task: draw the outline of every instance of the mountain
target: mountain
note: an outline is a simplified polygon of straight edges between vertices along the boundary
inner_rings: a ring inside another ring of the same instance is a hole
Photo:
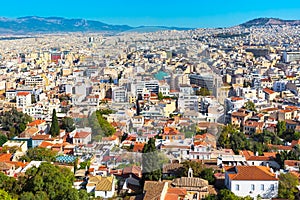
[[[300,25],[300,20],[285,20],[277,18],[257,18],[246,22],[242,24],[240,24],[240,26],[245,27],[259,26],[272,25],[289,25],[291,26]]]
[[[25,17],[15,18],[8,18],[0,17],[0,33],[22,34],[33,33],[45,33],[68,32],[113,32],[117,33],[127,31],[135,31],[136,28],[141,32],[147,32],[147,26],[136,27],[132,27],[127,25],[112,25],[108,24],[98,21],[93,20],[77,19],[68,19],[60,17],[46,17],[30,16]],[[158,26],[154,28],[152,27],[149,29],[154,30],[155,28],[158,30],[188,30],[190,29],[171,27],[160,27]]]

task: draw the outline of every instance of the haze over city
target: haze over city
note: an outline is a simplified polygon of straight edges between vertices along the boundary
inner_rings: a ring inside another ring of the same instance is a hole
[[[71,18],[80,18],[98,20],[110,24],[124,24],[132,26],[140,26],[144,25],[151,26],[170,26],[200,28],[223,27],[234,26],[254,18],[263,17],[272,17],[286,19],[300,19],[300,2],[296,0],[291,0],[286,3],[268,0],[261,1],[255,0],[249,2],[234,0],[197,1],[196,0],[190,1],[169,0],[163,1],[158,0],[146,1],[133,0],[127,1],[118,0],[110,1],[86,0],[88,1],[75,0],[71,1],[67,0],[65,1],[53,0],[45,4],[37,0],[23,1],[2,1],[0,11],[2,17],[9,17],[38,16],[47,17],[51,16]]]

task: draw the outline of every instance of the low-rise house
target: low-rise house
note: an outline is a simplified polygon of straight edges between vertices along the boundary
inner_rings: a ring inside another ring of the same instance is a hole
[[[249,111],[245,109],[240,108],[240,109],[236,111],[231,113],[231,124],[236,125],[240,127],[243,127],[245,124],[246,120],[252,116],[253,112]]]
[[[73,144],[87,144],[91,142],[91,132],[83,131],[77,131],[73,137]]]
[[[211,158],[211,149],[210,145],[209,145],[205,142],[200,143],[202,144],[194,145],[189,154],[190,155],[190,159],[193,160],[210,160]]]
[[[242,197],[251,196],[249,197],[256,198],[259,196],[264,199],[269,199],[274,198],[278,196],[278,187],[279,183],[277,175],[273,172],[271,168],[264,166],[229,166],[225,168],[225,186],[232,192],[236,195]]]
[[[288,171],[294,171],[299,172],[300,161],[296,160],[285,160],[284,163],[284,169]]]
[[[264,126],[264,122],[250,121],[249,119],[247,122],[246,120],[244,127],[243,126],[244,132],[244,133],[249,135],[254,134],[262,133],[263,131]]]
[[[181,171],[181,168],[183,165],[179,163],[168,163],[170,164],[165,164],[163,167],[162,174],[164,178],[167,177],[174,177],[178,176],[180,171]]]
[[[269,102],[273,101],[276,97],[276,96],[280,95],[278,93],[268,88],[264,88],[263,91],[265,95],[265,99],[269,101]]]
[[[164,200],[168,189],[168,182],[163,182],[149,181],[145,181],[144,187],[143,190],[143,195],[144,193],[143,199],[146,200]]]
[[[99,175],[91,177],[90,177],[86,186],[87,190],[88,193],[93,192],[95,193],[95,197],[107,198],[111,198],[114,196],[115,190],[115,183],[114,176],[112,175],[107,177],[97,176]]]
[[[40,131],[38,132],[48,133],[49,129],[50,129],[48,125],[45,120],[34,120],[34,121],[28,124],[27,127],[34,127],[38,129]]]
[[[47,134],[45,135],[41,135],[39,134],[31,137],[32,141],[32,148],[39,146],[43,141],[51,138],[51,135]]]
[[[240,151],[240,155],[244,156],[246,158],[246,162],[248,166],[266,166],[271,167],[276,169],[280,169],[280,165],[275,161],[275,157],[273,157],[273,154],[269,155],[265,154],[267,155],[259,156],[256,152],[256,155],[254,155],[254,153],[250,151],[242,150],[244,151]]]
[[[176,128],[170,127],[164,127],[162,135],[162,139],[165,140],[172,140],[170,141],[177,140],[184,140],[185,138],[183,133],[179,132]]]

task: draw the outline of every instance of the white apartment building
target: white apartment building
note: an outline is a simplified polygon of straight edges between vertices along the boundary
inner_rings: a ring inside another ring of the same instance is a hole
[[[40,76],[28,76],[30,77],[26,77],[25,80],[25,84],[26,86],[37,87],[43,87],[45,83],[44,79]]]
[[[31,106],[31,93],[29,92],[18,92],[16,98],[16,105],[18,109],[22,109],[26,107]]]
[[[112,90],[112,101],[118,103],[122,103],[127,102],[127,92],[126,88],[122,87],[113,87]]]
[[[199,108],[199,105],[198,96],[192,95],[183,95],[183,94],[179,96],[178,101],[178,109],[182,112],[184,112],[186,110],[194,110],[198,112]]]

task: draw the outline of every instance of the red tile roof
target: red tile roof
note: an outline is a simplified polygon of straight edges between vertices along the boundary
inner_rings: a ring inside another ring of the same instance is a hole
[[[30,94],[30,92],[19,92],[18,91],[17,96],[26,96]]]
[[[46,122],[45,120],[36,120],[28,124],[28,126],[37,126]]]
[[[45,135],[36,135],[31,137],[33,141],[34,140],[43,140],[47,139],[51,137],[52,136],[47,134]]]
[[[271,94],[276,93],[274,91],[268,88],[264,88],[263,91],[268,94]]]
[[[270,168],[269,168],[265,166],[232,166],[228,167],[225,167],[225,169],[228,173],[229,178],[232,180],[258,180],[275,181],[279,179],[277,178],[276,178],[275,174],[270,171]]]
[[[88,132],[82,131],[80,132],[76,132],[75,136],[73,137],[76,138],[86,138],[87,137],[92,133]]]
[[[10,160],[12,156],[12,154],[8,153],[4,153],[6,154],[0,154],[0,162],[3,162],[10,161]]]

